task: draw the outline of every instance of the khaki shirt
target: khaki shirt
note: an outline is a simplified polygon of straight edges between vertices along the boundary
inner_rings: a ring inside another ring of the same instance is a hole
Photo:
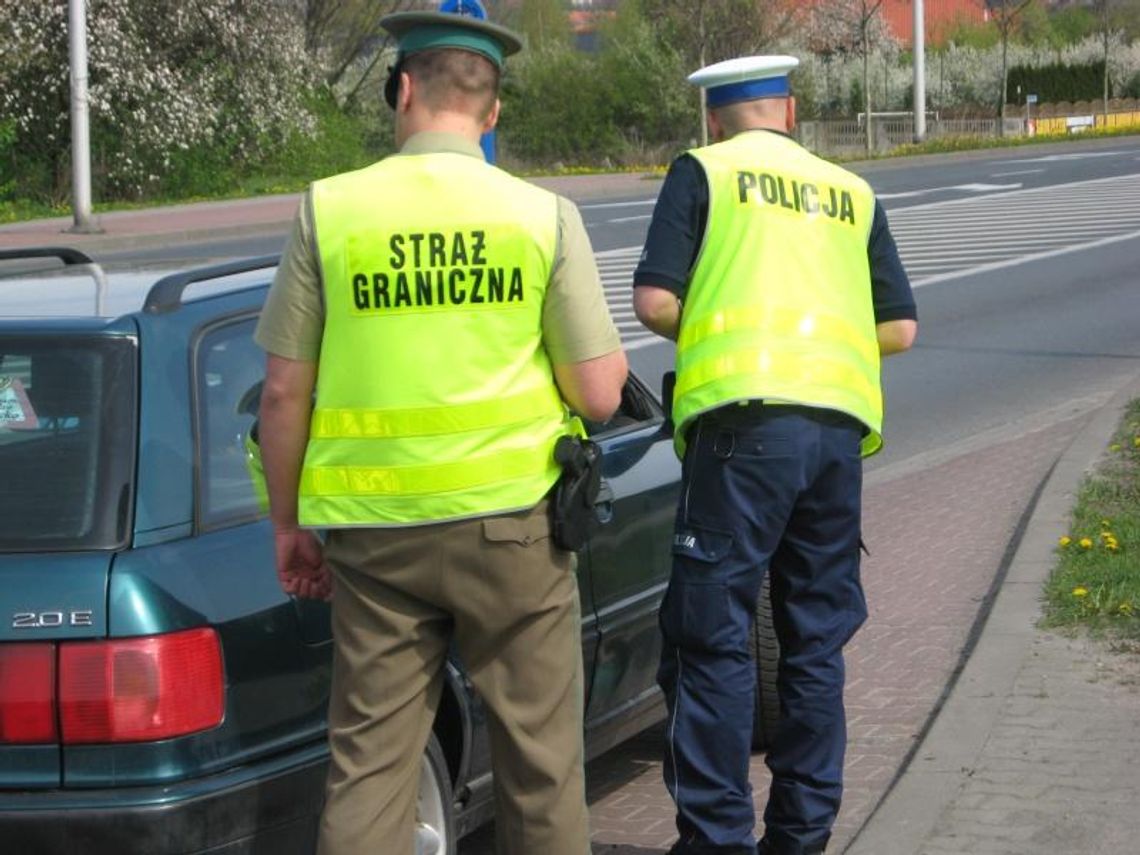
[[[604,356],[621,348],[620,340],[603,293],[592,248],[578,209],[570,200],[558,196],[558,245],[543,308],[542,325],[543,344],[553,364],[568,365]],[[304,193],[282,258],[257,327],[254,340],[268,353],[293,360],[315,362],[319,359],[325,312],[318,251],[315,243],[310,193]],[[480,158],[484,157],[479,146],[460,136],[426,131],[410,138],[396,156],[443,152],[461,153]]]

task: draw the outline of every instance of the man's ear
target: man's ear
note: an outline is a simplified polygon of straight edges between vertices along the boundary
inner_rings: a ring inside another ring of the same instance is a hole
[[[406,71],[401,71],[399,75],[399,86],[397,94],[397,101],[396,108],[397,112],[407,113],[412,96],[413,85],[411,76]]]
[[[708,110],[706,116],[709,133],[709,137],[715,142],[723,141],[724,137],[724,128],[715,111]]]
[[[796,102],[794,96],[789,96],[787,100],[786,123],[786,129],[789,134],[794,130],[796,123]]]
[[[497,124],[501,109],[501,103],[500,99],[496,98],[491,109],[483,124],[482,133],[489,133]]]

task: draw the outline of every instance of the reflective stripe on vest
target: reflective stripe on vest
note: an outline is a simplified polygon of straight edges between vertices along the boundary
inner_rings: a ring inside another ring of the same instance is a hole
[[[848,413],[868,427],[862,449],[865,456],[881,448],[882,398],[867,246],[874,209],[874,194],[861,178],[814,156],[783,135],[763,131],[742,133],[727,141],[689,152],[701,163],[708,181],[710,202],[704,241],[685,298],[677,349],[677,380],[674,394],[675,446],[683,456],[686,430],[699,414],[733,402],[752,400],[808,405]]]
[[[389,158],[363,170],[315,183],[311,195],[326,307],[315,405],[299,492],[299,517],[302,525],[317,527],[415,525],[532,508],[559,477],[552,450],[559,435],[582,430],[563,405],[541,339],[542,306],[557,248],[557,197],[467,155],[440,153]]]

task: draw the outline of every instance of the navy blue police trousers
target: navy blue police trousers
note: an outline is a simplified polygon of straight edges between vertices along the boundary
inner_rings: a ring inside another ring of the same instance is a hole
[[[840,804],[846,737],[843,648],[867,616],[859,572],[862,465],[859,451],[863,427],[853,418],[827,410],[753,402],[729,405],[701,416],[690,430],[674,537],[672,576],[659,614],[664,643],[658,678],[669,704],[663,778],[675,802],[680,839],[671,851],[677,855],[739,855],[756,852],[755,819],[749,773],[756,670],[748,642],[764,574],[770,574],[774,626],[780,648],[778,684],[781,718],[766,759],[773,778],[764,815],[765,831],[759,852],[779,855],[823,852]]]

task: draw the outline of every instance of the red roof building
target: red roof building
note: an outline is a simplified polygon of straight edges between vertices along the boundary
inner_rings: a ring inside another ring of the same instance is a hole
[[[943,46],[956,27],[962,24],[972,25],[983,24],[989,20],[986,0],[924,0],[924,12],[926,43],[932,46]],[[913,45],[913,26],[914,0],[883,0],[879,11],[893,36],[905,46]],[[780,0],[786,4],[805,13],[810,23],[814,8],[840,2],[852,3],[852,14],[858,14],[857,0]]]
[[[990,20],[985,0],[925,0],[924,11],[926,42],[932,45],[941,45],[959,24],[980,24]],[[882,12],[893,35],[906,46],[913,44],[913,28],[914,0],[883,0]]]

